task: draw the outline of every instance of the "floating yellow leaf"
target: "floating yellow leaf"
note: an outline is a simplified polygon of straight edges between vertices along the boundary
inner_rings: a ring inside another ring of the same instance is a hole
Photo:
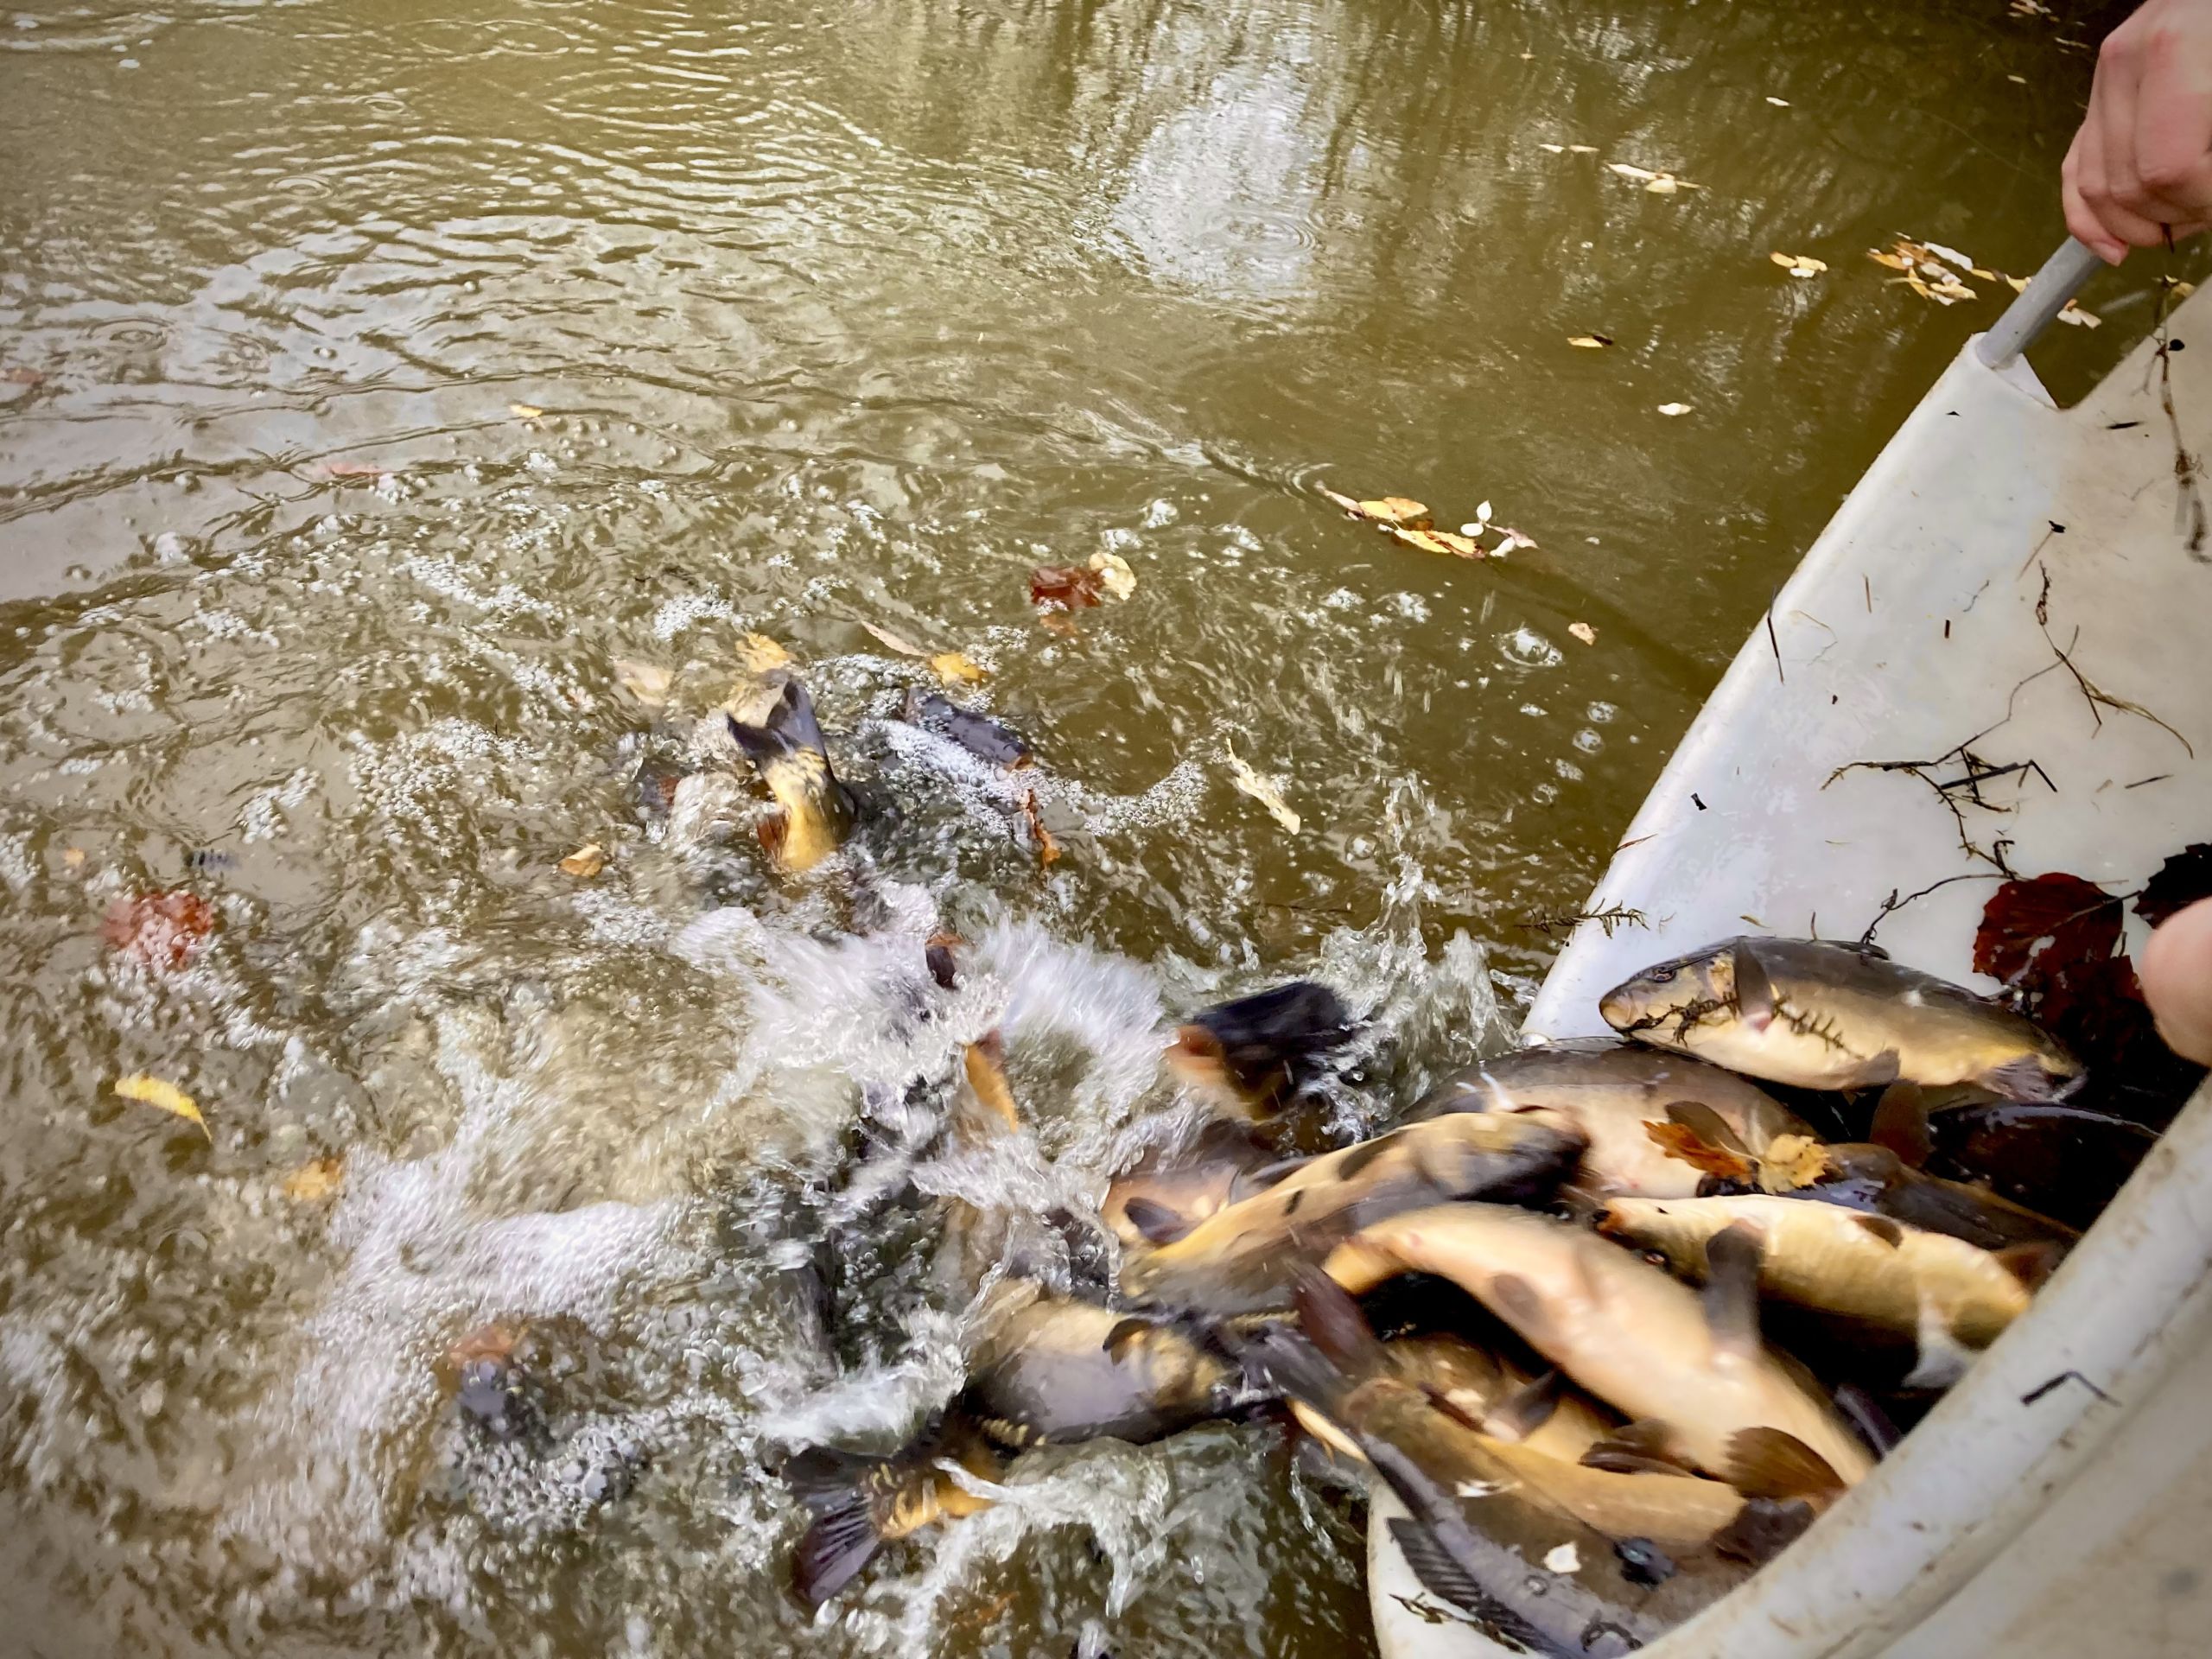
[[[1994,282],[2001,279],[1996,271],[1978,266],[1971,267],[1970,274],[1985,281]]]
[[[1549,143],[1540,143],[1539,148],[1554,154],[1565,154],[1566,146],[1560,144]]]
[[[2181,298],[2187,298],[2196,291],[2194,283],[2187,282],[2175,282],[2171,290],[2176,296]]]
[[[526,421],[535,420],[542,416],[545,411],[541,408],[523,403],[510,403],[510,413],[518,418]]]
[[[1614,340],[1610,337],[1599,334],[1584,334],[1569,337],[1567,342],[1571,346],[1586,349],[1603,349],[1612,345]]]
[[[587,880],[595,877],[603,869],[606,860],[605,849],[597,842],[588,843],[559,861],[559,868],[565,874],[579,880]]]
[[[1359,501],[1356,505],[1362,516],[1373,519],[1387,526],[1412,527],[1427,519],[1428,510],[1425,504],[1406,498],[1389,497]]]
[[[1814,257],[1775,251],[1770,254],[1770,262],[1785,269],[1792,277],[1807,278],[1826,271],[1828,268],[1826,263]]]
[[[1465,534],[1431,529],[1407,529],[1393,527],[1389,532],[1393,539],[1418,550],[1468,559],[1478,559],[1485,556],[1478,541]]]
[[[113,1094],[124,1098],[144,1103],[194,1123],[212,1146],[212,1135],[194,1099],[173,1084],[142,1072],[120,1078],[112,1086]]]
[[[73,846],[65,849],[61,855],[64,867],[72,871],[79,870],[86,861],[87,855],[83,849]]]
[[[285,1197],[297,1202],[313,1202],[327,1197],[339,1191],[343,1180],[343,1160],[337,1156],[326,1156],[311,1160],[287,1175],[281,1185]]]
[[[1789,107],[1789,101],[1786,99],[1772,95],[1767,95],[1765,101],[1770,105],[1777,107]]]
[[[899,654],[925,659],[931,653],[924,647],[917,645],[889,629],[871,621],[864,620],[861,624],[864,630],[880,643]]]
[[[1607,164],[1608,169],[1621,176],[1640,181],[1654,181],[1661,175],[1649,170],[1627,163],[1615,162]]]
[[[1878,264],[1895,270],[1909,273],[1912,269],[1912,263],[1906,257],[1897,253],[1887,251],[1870,249],[1867,256]]]
[[[632,660],[617,658],[613,664],[618,683],[640,702],[650,708],[661,708],[668,702],[673,674],[668,668]]]
[[[1571,144],[1567,147],[1568,153],[1580,155],[1597,153],[1598,146],[1586,144]]]
[[[1597,632],[1592,626],[1581,621],[1577,621],[1569,625],[1568,631],[1571,635],[1585,645],[1594,645]]]
[[[2094,329],[2101,325],[2101,318],[2081,308],[2070,298],[2058,315],[2058,321]]]
[[[1946,305],[1960,300],[1971,300],[1977,297],[1976,291],[1948,275],[1941,280],[1925,284],[1925,292]]]
[[[957,652],[932,654],[928,659],[928,665],[944,684],[976,683],[987,677],[986,671],[963,654]]]
[[[1262,804],[1290,834],[1298,835],[1303,821],[1299,814],[1288,806],[1276,784],[1261,775],[1225,744],[1224,750],[1236,788]]]
[[[1671,402],[1657,406],[1657,412],[1670,417],[1679,416],[1692,411],[1694,406],[1686,403]]]
[[[2005,279],[2015,293],[2024,292],[2028,285],[2028,279],[2012,276],[2008,275]]]
[[[1100,588],[1109,599],[1124,600],[1133,594],[1137,584],[1134,571],[1127,561],[1116,553],[1101,552],[1093,555],[1089,562],[1089,568],[1098,574]]]

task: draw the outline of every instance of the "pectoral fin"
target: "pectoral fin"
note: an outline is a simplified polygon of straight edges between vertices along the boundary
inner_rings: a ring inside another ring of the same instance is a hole
[[[1134,1195],[1124,1204],[1124,1213],[1130,1225],[1152,1245],[1166,1245],[1175,1242],[1192,1231],[1194,1223],[1157,1200]]]
[[[1556,1367],[1548,1370],[1504,1399],[1486,1414],[1483,1425],[1484,1431],[1502,1440],[1520,1441],[1541,1427],[1555,1414],[1563,1389],[1563,1376]]]
[[[1754,1224],[1739,1219],[1707,1240],[1704,1306],[1716,1349],[1740,1355],[1754,1354],[1759,1351],[1758,1281],[1764,1240]]]
[[[1738,1018],[1754,1033],[1762,1033],[1769,1027],[1777,1009],[1777,1000],[1772,984],[1753,947],[1747,942],[1738,942],[1732,954],[1734,992]]]
[[[1821,1499],[1841,1492],[1847,1485],[1830,1464],[1795,1436],[1772,1427],[1755,1427],[1737,1431],[1727,1441],[1727,1464],[1725,1472],[1729,1483],[1748,1497],[1782,1500],[1793,1498]]]
[[[1901,1079],[1890,1084],[1885,1090],[1874,1111],[1867,1139],[1895,1154],[1907,1166],[1916,1168],[1923,1165],[1932,1148],[1926,1099],[1919,1084]]]

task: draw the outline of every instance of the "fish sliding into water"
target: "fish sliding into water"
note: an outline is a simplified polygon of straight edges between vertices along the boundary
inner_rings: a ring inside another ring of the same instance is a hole
[[[841,847],[858,818],[857,803],[850,789],[836,774],[809,694],[797,678],[779,673],[766,677],[725,714],[730,734],[753,766],[779,809],[760,826],[760,841],[780,868],[797,874],[810,869]]]

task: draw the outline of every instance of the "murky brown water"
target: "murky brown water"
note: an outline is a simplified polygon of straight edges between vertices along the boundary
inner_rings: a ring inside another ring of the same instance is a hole
[[[1579,901],[1708,683],[1896,422],[2005,290],[1943,309],[1863,257],[1903,232],[2024,275],[2059,238],[2054,180],[2101,20],[1975,4],[1359,7],[1324,0],[766,6],[194,4],[176,10],[16,10],[0,28],[0,947],[8,961],[0,1361],[12,1639],[31,1654],[944,1652],[1324,1655],[1366,1642],[1354,1534],[1259,1435],[1209,1428],[1156,1451],[1090,1450],[1024,1471],[1023,1501],[901,1553],[817,1626],[780,1594],[793,1514],[760,1460],[779,1435],[897,1427],[951,1385],[950,1318],[824,1351],[778,1286],[776,1230],[864,1098],[944,1058],[885,993],[934,925],[988,941],[967,1016],[1007,1021],[1039,1143],[1020,1201],[1082,1200],[1128,1124],[1172,1099],[1152,1066],[1161,1011],[1294,972],[1332,977],[1399,1039],[1369,1116],[1498,1033],[1548,955],[1531,918]],[[796,651],[850,769],[901,809],[872,853],[855,942],[853,877],[786,889],[751,851],[645,825],[626,779],[726,688],[747,629]],[[1034,739],[1065,858],[1042,878],[988,781],[879,718],[924,671],[861,632],[864,619],[987,665],[986,704]],[[571,1354],[559,1455],[489,1454],[459,1434],[434,1376],[446,1344],[487,1318],[530,1319]],[[1320,484],[1421,497],[1455,525],[1484,503],[1538,545],[1477,564],[1402,550],[1326,506]],[[181,971],[149,973],[100,942],[117,897],[184,885],[217,907],[215,941]],[[2150,322],[2146,260],[2038,354],[2062,397],[2088,385]],[[1113,550],[1140,587],[1058,638],[1028,607],[1027,569]],[[188,1089],[213,1139],[106,1091],[141,1070]],[[617,657],[679,670],[677,711],[658,718],[617,689]],[[1229,747],[1283,781],[1296,837],[1227,782]],[[316,1155],[346,1160],[338,1198],[295,1202],[278,1184]],[[588,885],[553,867],[588,839],[615,855]],[[1603,167],[1665,169],[1700,188],[1657,194]],[[1810,281],[1770,263],[1774,250],[1827,260]]]

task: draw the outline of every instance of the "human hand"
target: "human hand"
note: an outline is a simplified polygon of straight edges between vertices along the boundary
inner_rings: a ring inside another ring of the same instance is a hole
[[[2119,264],[2130,246],[2153,246],[2212,226],[2212,0],[2149,0],[2107,37],[2101,47],[2088,112],[2062,166],[2062,193],[2070,232],[2111,264]]]
[[[2139,980],[2162,1037],[2177,1053],[2202,1063],[2212,1064],[2212,898],[2183,907],[2154,931],[2139,959]]]

